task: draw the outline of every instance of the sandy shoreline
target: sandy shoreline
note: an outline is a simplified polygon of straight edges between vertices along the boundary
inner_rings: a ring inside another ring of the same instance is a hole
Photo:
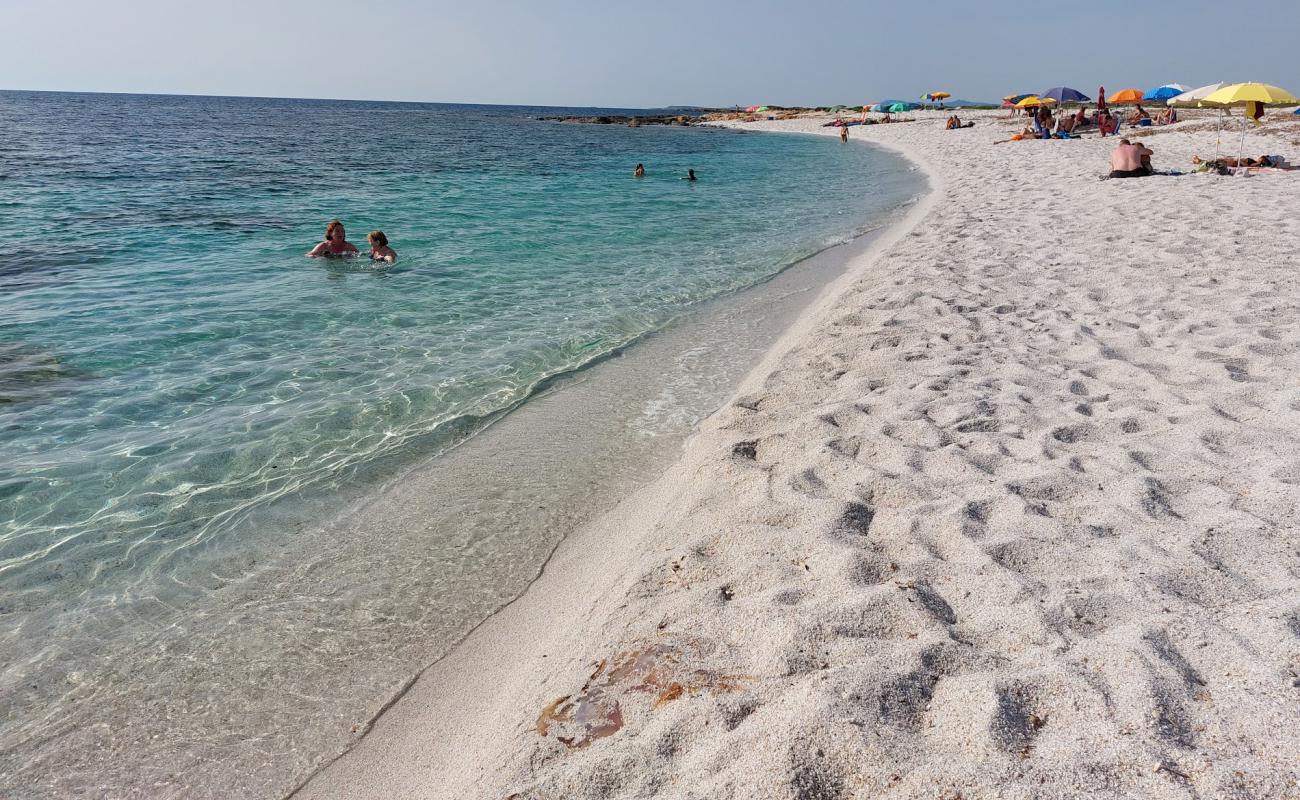
[[[916,123],[853,129],[853,136],[900,150],[930,174],[934,190],[780,339],[728,407],[709,419],[668,473],[562,547],[533,588],[423,676],[352,751],[310,782],[296,797],[1198,797],[1300,797],[1300,556],[1293,521],[1300,496],[1300,282],[1293,269],[1300,242],[1300,173],[1266,173],[1247,178],[1192,175],[1100,182],[1110,141],[999,143],[1010,130],[988,113],[970,130],[944,132],[933,114]],[[1199,123],[1149,136],[1157,166],[1189,169],[1191,153],[1210,154],[1214,134]],[[1247,150],[1300,158],[1300,129],[1284,137],[1253,136]],[[833,133],[802,120],[745,128]]]

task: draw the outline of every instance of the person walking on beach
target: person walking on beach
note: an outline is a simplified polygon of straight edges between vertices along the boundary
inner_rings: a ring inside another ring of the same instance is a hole
[[[309,257],[345,257],[359,253],[358,248],[346,241],[344,226],[339,220],[335,219],[328,223],[325,233],[325,240],[317,245],[305,255]]]
[[[642,163],[638,163],[634,170],[634,177],[641,178],[645,176],[645,169]]]
[[[391,264],[395,263],[397,259],[397,254],[388,244],[387,236],[381,231],[377,230],[369,233],[367,238],[371,249],[369,258],[373,261],[382,261]]]
[[[840,132],[840,136],[841,142],[847,142],[849,137],[849,132],[847,126],[841,126]]]

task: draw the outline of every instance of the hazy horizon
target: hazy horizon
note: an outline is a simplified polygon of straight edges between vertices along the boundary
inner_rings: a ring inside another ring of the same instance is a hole
[[[1092,95],[1100,84],[1113,88],[1258,80],[1300,92],[1300,65],[1293,57],[1300,5],[1284,0],[1263,0],[1232,9],[1231,19],[1252,20],[1248,37],[1233,37],[1232,46],[1206,47],[1212,37],[1179,31],[1228,19],[1218,4],[1197,0],[1179,4],[1177,12],[1107,0],[1080,7],[982,9],[952,0],[917,0],[904,8],[884,3],[849,4],[816,0],[796,8],[771,0],[665,1],[646,11],[576,0],[557,0],[544,9],[516,0],[483,0],[473,6],[411,0],[379,0],[360,13],[338,0],[286,0],[276,5],[233,0],[217,14],[158,0],[124,0],[110,6],[82,0],[53,0],[44,4],[18,3],[0,9],[0,23],[19,33],[0,54],[0,67],[10,90],[91,92],[581,107],[659,108],[669,106],[818,105],[915,98],[928,91],[945,90],[960,98],[991,101],[1010,93],[1067,85]]]

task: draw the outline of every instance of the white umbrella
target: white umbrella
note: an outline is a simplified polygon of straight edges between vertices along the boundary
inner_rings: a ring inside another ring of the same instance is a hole
[[[1167,101],[1168,106],[1189,108],[1194,107],[1199,107],[1201,100],[1228,84],[1220,82],[1185,91]]]
[[[1186,108],[1202,107],[1202,100],[1228,84],[1220,82],[1190,90],[1171,98],[1167,102],[1167,106]],[[1221,147],[1221,133],[1223,121],[1224,111],[1221,111],[1218,121],[1218,126],[1216,130],[1216,147],[1214,159],[1217,160]],[[1225,108],[1216,103],[1210,105],[1221,108]]]

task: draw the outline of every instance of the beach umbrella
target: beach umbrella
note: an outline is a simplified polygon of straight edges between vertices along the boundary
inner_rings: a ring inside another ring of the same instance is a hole
[[[930,96],[934,99],[942,100],[951,97],[951,94],[945,91],[935,91],[937,92],[932,92]]]
[[[889,106],[889,111],[893,113],[901,113],[910,109],[907,103],[897,102]]]
[[[1262,115],[1262,107],[1270,105],[1293,105],[1300,104],[1300,100],[1287,90],[1271,85],[1259,83],[1242,83],[1224,87],[1200,100],[1202,105],[1225,108],[1236,106],[1242,106],[1248,109],[1243,119],[1239,149],[1238,164],[1244,153],[1244,141],[1248,127],[1245,120],[1258,116],[1250,112],[1257,111]]]
[[[1054,87],[1041,94],[1040,97],[1045,98],[1049,98],[1061,103],[1072,102],[1084,103],[1090,102],[1090,98],[1077,90],[1067,87]]]
[[[1201,107],[1205,98],[1228,85],[1222,82],[1217,82],[1186,91],[1165,101],[1169,107],[1188,108]],[[1221,111],[1216,129],[1216,145],[1214,158],[1216,161],[1221,147],[1221,135],[1224,117],[1224,113]]]
[[[1108,103],[1121,105],[1128,104],[1135,104],[1141,101],[1143,97],[1143,93],[1137,89],[1123,89],[1111,95],[1107,100]]]
[[[1167,84],[1150,90],[1143,95],[1141,100],[1148,101],[1166,101],[1187,91],[1189,87],[1183,86],[1179,84]]]
[[[1106,104],[1104,86],[1099,86],[1097,97],[1097,106],[1099,114],[1106,109]]]
[[[1260,83],[1242,83],[1224,87],[1204,98],[1202,102],[1206,105],[1232,106],[1245,105],[1249,103],[1258,103],[1262,105],[1294,105],[1300,102],[1292,93],[1279,87]]]
[[[757,109],[758,112],[765,112],[770,111],[770,107],[768,106],[762,106]]]
[[[1021,94],[1016,94],[1003,97],[1004,101],[1008,102],[1014,105],[1018,103],[1026,98],[1036,96],[1031,93],[1025,93]]]
[[[1199,106],[1201,101],[1213,93],[1224,87],[1225,83],[1219,82],[1185,91],[1180,94],[1165,100],[1168,106],[1189,108]]]
[[[746,108],[746,113],[753,113],[759,111],[759,106],[755,105],[750,106]]]
[[[1042,105],[1042,103],[1039,97],[1034,95],[1030,95],[1015,103],[1015,107],[1021,108],[1036,107]]]

